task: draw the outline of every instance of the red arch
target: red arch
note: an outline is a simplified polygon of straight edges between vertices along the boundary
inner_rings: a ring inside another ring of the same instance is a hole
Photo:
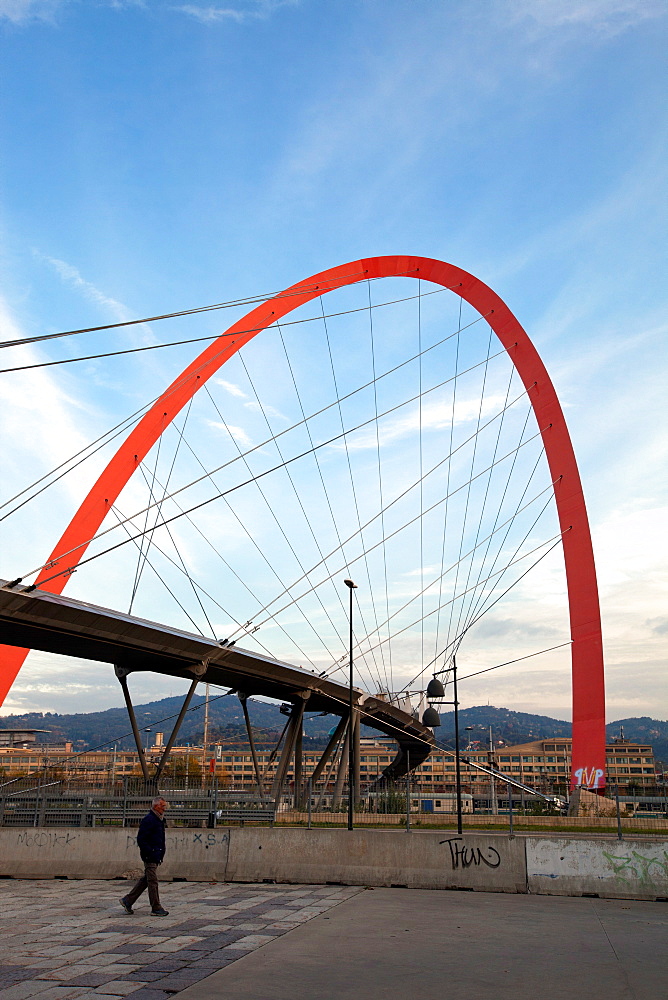
[[[251,311],[202,352],[159,398],[124,441],[86,497],[54,549],[45,569],[38,576],[36,584],[53,575],[54,567],[75,568],[115,500],[159,436],[196,392],[229,358],[260,331],[304,303],[328,291],[366,279],[395,276],[418,278],[448,287],[472,305],[488,321],[512,360],[531,400],[542,436],[555,491],[560,526],[562,531],[571,625],[573,725],[572,782],[602,789],[605,781],[605,713],[602,641],[596,574],[586,508],[577,465],[563,413],[549,376],[533,344],[505,303],[486,285],[460,268],[437,260],[410,256],[387,256],[364,259],[326,270],[294,286]],[[0,698],[4,700],[27,654],[27,650],[3,646]],[[57,594],[63,591],[68,573],[49,580],[44,589]]]

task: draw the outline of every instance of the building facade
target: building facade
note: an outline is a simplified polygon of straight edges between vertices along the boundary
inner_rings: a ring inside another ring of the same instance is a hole
[[[492,751],[475,748],[462,751],[460,769],[463,792],[482,798],[490,787],[490,775],[479,768],[489,767],[543,794],[567,794],[571,763],[571,741],[567,737],[534,741],[516,746],[497,747]],[[114,749],[74,753],[70,743],[58,747],[32,744],[21,747],[0,746],[0,773],[5,779],[47,770],[51,780],[63,779],[106,786],[142,774],[136,751]],[[216,776],[220,788],[252,792],[257,786],[252,756],[248,747],[218,744],[205,755],[201,746],[174,747],[167,775],[187,780],[202,779],[202,775]],[[608,787],[617,787],[620,795],[656,794],[655,762],[651,746],[618,739],[606,747],[606,782]],[[457,786],[454,753],[435,749],[427,760],[411,773],[411,787],[425,794],[452,793]],[[362,794],[373,786],[396,756],[396,744],[391,740],[362,739],[360,747],[360,790]],[[269,750],[258,750],[258,762],[267,786],[274,777],[277,761]],[[312,774],[323,751],[306,751],[303,756],[302,776],[305,782]],[[332,790],[338,766],[326,767],[314,790]],[[149,766],[157,764],[162,752],[161,741],[147,751]],[[294,769],[291,765],[286,776],[287,784],[294,781]]]

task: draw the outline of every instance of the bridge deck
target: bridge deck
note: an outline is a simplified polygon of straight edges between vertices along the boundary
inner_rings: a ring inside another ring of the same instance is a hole
[[[7,581],[0,581],[0,643],[114,664],[128,671],[148,671],[226,686],[247,695],[257,695],[292,702],[307,698],[307,712],[325,712],[344,717],[348,710],[348,687],[304,669],[237,646],[228,648],[213,640],[164,625],[45,591],[7,588]],[[410,751],[411,770],[427,757],[434,743],[433,732],[410,715],[385,701],[355,689],[354,696],[363,723],[397,739],[401,751],[390,772],[394,777],[405,772],[403,757]]]

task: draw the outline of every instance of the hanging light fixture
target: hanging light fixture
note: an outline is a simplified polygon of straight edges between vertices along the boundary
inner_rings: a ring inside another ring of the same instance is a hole
[[[426,693],[428,699],[444,698],[445,693],[444,687],[440,679],[434,676],[427,686]]]
[[[441,725],[440,714],[430,705],[423,714],[422,720],[422,724],[430,728],[440,727]]]

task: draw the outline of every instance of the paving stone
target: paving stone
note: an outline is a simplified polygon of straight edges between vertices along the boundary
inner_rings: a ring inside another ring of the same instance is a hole
[[[133,993],[142,988],[141,985],[135,982],[124,980],[114,980],[96,989],[95,993],[102,996],[106,995],[119,996],[125,996]]]
[[[176,937],[162,941],[156,944],[151,945],[147,950],[158,952],[174,952],[193,944],[202,940],[202,937],[186,936],[176,936]]]
[[[242,938],[238,941],[228,945],[228,948],[233,949],[253,949],[267,943],[268,941],[273,940],[273,937],[268,935],[254,934],[256,935],[249,935]]]
[[[167,990],[171,990],[175,989],[179,990],[184,989],[188,986],[205,978],[212,973],[208,970],[187,969],[182,972],[175,972],[154,983],[155,988]]]
[[[220,922],[222,923],[211,924],[207,924],[199,928],[198,931],[199,934],[207,934],[214,933],[226,930],[232,925],[226,922]]]
[[[74,1000],[89,991],[85,988],[64,986],[53,986],[42,992],[36,995],[45,1000]]]
[[[0,990],[0,1000],[27,1000],[32,997],[36,996],[42,992],[51,988],[52,984],[36,980],[29,979]]]
[[[107,954],[124,954],[131,955],[135,953],[140,953],[144,952],[146,947],[145,944],[128,942],[120,945],[116,948],[110,950]]]
[[[141,984],[151,983],[164,977],[166,973],[164,971],[156,972],[150,972],[142,971],[140,972],[131,973],[123,977],[126,981]]]
[[[117,973],[115,971],[110,974],[106,971],[93,972],[77,977],[68,985],[96,988],[114,979]]]
[[[145,988],[141,988],[130,996],[135,1000],[166,1000],[172,996],[172,992],[167,992],[162,990],[158,990],[149,987]],[[92,993],[80,1000],[99,1000],[100,994]]]
[[[154,962],[156,957],[155,953],[149,953],[144,950],[137,952],[133,952],[128,955],[129,964],[132,964],[138,966]],[[116,955],[117,960],[120,955]],[[145,946],[141,946],[140,947],[145,948]]]
[[[174,958],[169,959],[164,959],[147,966],[143,966],[135,970],[137,975],[141,975],[145,973],[158,973],[165,974],[170,972],[177,971],[188,966],[189,962]]]

